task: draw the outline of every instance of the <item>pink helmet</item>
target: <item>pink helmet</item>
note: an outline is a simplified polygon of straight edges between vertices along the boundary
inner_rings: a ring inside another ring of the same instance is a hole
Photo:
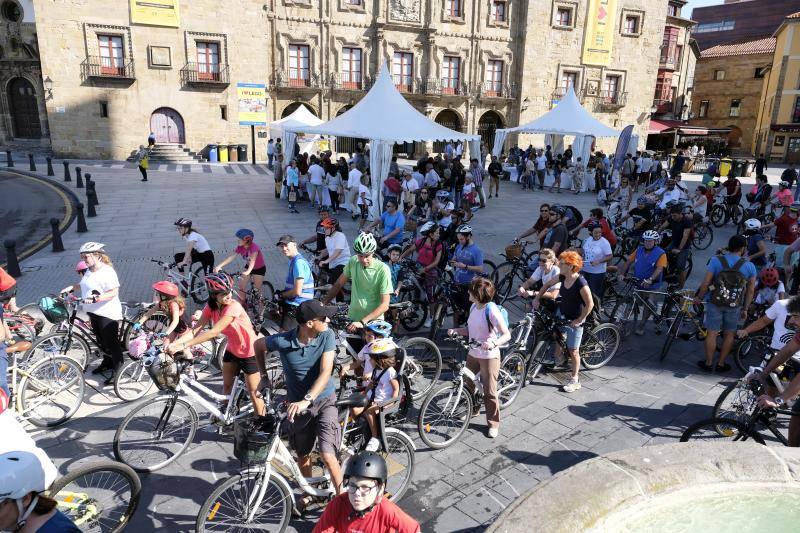
[[[77,264],[75,268],[75,271],[80,274],[81,274],[87,270],[88,270],[88,265],[84,262],[86,261],[80,260]]]
[[[138,359],[144,354],[148,347],[147,334],[141,333],[130,341],[128,346],[128,350],[129,354],[132,359]]]

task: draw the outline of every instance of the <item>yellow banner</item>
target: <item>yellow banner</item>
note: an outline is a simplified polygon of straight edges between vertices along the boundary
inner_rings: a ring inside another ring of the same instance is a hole
[[[615,21],[617,17],[616,6],[616,0],[590,0],[587,14],[586,29],[584,39],[583,57],[582,62],[586,64],[608,66],[611,60],[615,28]]]
[[[131,22],[135,24],[144,24],[156,26],[178,27],[180,22],[179,17],[179,0],[130,0],[131,18]]]
[[[264,84],[242,83],[237,83],[237,93],[239,105],[238,116],[240,125],[267,126],[267,98],[266,87]]]

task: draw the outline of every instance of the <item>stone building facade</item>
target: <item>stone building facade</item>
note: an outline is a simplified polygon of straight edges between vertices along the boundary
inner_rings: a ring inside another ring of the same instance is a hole
[[[52,97],[46,101],[53,151],[60,156],[71,157],[124,159],[146,141],[151,130],[162,143],[180,143],[199,151],[211,143],[250,143],[250,129],[239,125],[237,83],[265,83],[269,65],[268,45],[265,33],[267,14],[263,2],[243,0],[233,5],[207,0],[165,0],[148,5],[134,1],[77,0],[70,2],[33,0],[42,59],[42,74],[52,80]],[[266,140],[262,139],[257,149],[263,154]]]
[[[683,0],[669,0],[668,10],[661,51],[653,104],[655,111],[652,118],[671,120],[688,120],[691,112],[693,87],[696,62],[700,55],[700,51],[696,41],[691,37],[691,28],[697,23],[682,16],[682,9],[687,2]]]
[[[13,147],[22,146],[29,148],[48,145],[49,132],[45,103],[46,92],[43,86],[40,64],[33,3],[31,0],[0,0],[0,146]]]

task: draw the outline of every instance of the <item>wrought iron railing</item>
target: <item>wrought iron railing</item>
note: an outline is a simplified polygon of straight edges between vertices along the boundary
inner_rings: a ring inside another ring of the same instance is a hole
[[[118,58],[94,56],[88,56],[81,64],[81,70],[84,78],[102,78],[131,79],[135,79],[134,63],[132,59],[128,60]]]
[[[229,73],[229,67],[225,64],[220,64],[212,65],[193,63],[189,62],[181,69],[180,73],[183,84],[196,84],[200,85],[209,84],[230,84]]]
[[[480,96],[491,98],[498,98],[511,99],[515,97],[516,93],[516,84],[504,83],[501,81],[484,81],[480,86]]]
[[[278,71],[272,76],[272,85],[277,88],[296,88],[319,89],[323,87],[322,79],[319,73],[301,69],[288,69],[290,70]]]
[[[598,95],[597,102],[599,106],[608,108],[621,107],[625,105],[627,101],[627,93],[618,91],[600,91]]]
[[[331,73],[329,80],[329,86],[335,89],[344,90],[368,91],[372,86],[374,81],[371,77],[358,74],[358,73],[341,72]]]

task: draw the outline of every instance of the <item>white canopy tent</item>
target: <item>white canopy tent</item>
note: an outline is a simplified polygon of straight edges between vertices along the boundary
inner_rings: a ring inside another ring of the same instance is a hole
[[[269,127],[270,135],[272,139],[282,138],[285,152],[284,156],[287,163],[293,156],[296,134],[292,133],[292,138],[290,143],[286,138],[287,132],[287,128],[301,128],[321,125],[324,121],[315,116],[308,108],[301,104],[295,111],[288,116],[270,123]],[[300,146],[300,151],[313,151],[311,148],[314,142],[319,139],[319,135],[308,139]]]
[[[294,133],[300,133],[360,138],[368,139],[370,143],[370,170],[372,178],[373,216],[380,214],[380,194],[383,182],[387,178],[392,157],[394,144],[407,142],[442,141],[464,141],[469,143],[470,154],[480,154],[480,136],[461,133],[445,127],[429,119],[414,108],[396,89],[385,63],[383,64],[372,88],[356,105],[344,113],[321,125],[312,127],[285,127],[287,147],[294,144]]]
[[[575,137],[573,151],[574,157],[583,157],[583,162],[587,161],[592,142],[589,137],[618,137],[620,132],[607,126],[592,116],[579,102],[571,85],[562,99],[554,108],[533,121],[516,127],[496,130],[493,152],[494,156],[499,156],[502,151],[507,136],[511,133],[522,133],[543,134],[551,136],[549,144],[556,146],[563,143],[563,136],[568,135]]]

